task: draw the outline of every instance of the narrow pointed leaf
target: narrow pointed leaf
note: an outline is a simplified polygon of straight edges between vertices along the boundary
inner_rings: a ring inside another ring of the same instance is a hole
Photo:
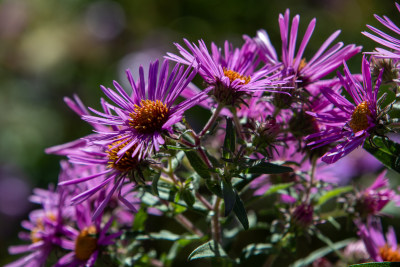
[[[293,172],[293,169],[289,167],[285,166],[278,165],[267,162],[262,162],[248,169],[248,173],[255,174],[276,174],[289,172]]]
[[[190,163],[193,168],[202,178],[206,179],[210,179],[211,177],[209,170],[206,165],[202,160],[197,154],[195,151],[185,151],[185,153]]]
[[[212,240],[198,247],[189,255],[188,260],[189,261],[196,259],[204,258],[223,257],[227,257],[226,253],[221,246],[221,245],[216,242]]]
[[[235,131],[232,120],[231,118],[226,118],[226,132],[223,147],[223,157],[226,159],[231,159],[232,157],[232,155],[235,150],[236,140]]]
[[[236,199],[235,204],[233,209],[237,217],[241,223],[245,230],[249,229],[249,223],[246,211],[244,205],[237,192],[235,192],[236,196]]]
[[[318,199],[318,205],[322,205],[327,201],[339,195],[350,191],[353,190],[353,186],[346,186],[344,187],[340,187],[329,191],[325,191],[323,195]]]
[[[236,194],[230,182],[226,182],[224,179],[222,182],[222,189],[225,207],[225,211],[224,214],[225,216],[229,215],[233,208],[234,208],[236,200]]]

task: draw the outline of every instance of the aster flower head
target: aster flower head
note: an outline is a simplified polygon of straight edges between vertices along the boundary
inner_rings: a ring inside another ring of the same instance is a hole
[[[395,201],[398,206],[399,204],[399,197],[394,190],[389,189],[389,182],[387,178],[385,178],[386,170],[378,176],[371,186],[359,192],[356,197],[357,199],[356,209],[363,215],[378,215],[385,206],[391,201]]]
[[[393,227],[390,226],[386,235],[386,239],[383,231],[382,226],[378,218],[370,217],[366,225],[365,225],[360,222],[356,222],[359,230],[358,234],[364,242],[366,249],[370,257],[373,261],[380,262],[400,262],[400,251],[399,246],[397,242],[396,234]]]
[[[321,89],[322,94],[337,108],[335,110],[316,113],[312,112],[306,112],[315,118],[325,129],[317,133],[306,136],[309,145],[315,148],[334,143],[339,142],[336,146],[323,155],[322,160],[327,163],[333,163],[363,144],[365,140],[373,134],[379,124],[378,120],[381,115],[377,103],[377,98],[378,92],[381,82],[381,74],[373,85],[370,69],[370,64],[364,56],[362,62],[362,74],[363,80],[362,84],[355,79],[350,72],[346,64],[344,64],[344,72],[345,76],[338,75],[342,85],[353,100],[354,104],[350,102],[339,93],[327,87]]]
[[[115,243],[115,240],[123,233],[120,231],[109,234],[110,227],[113,221],[113,216],[108,220],[106,224],[102,226],[101,217],[99,217],[93,222],[90,217],[91,211],[90,213],[91,206],[87,203],[84,204],[75,206],[76,210],[76,223],[78,230],[74,227],[69,227],[67,231],[64,232],[64,240],[61,245],[62,248],[70,252],[66,254],[57,261],[54,267],[69,266],[93,266],[104,248]]]
[[[279,59],[276,51],[272,44],[266,31],[264,30],[259,30],[255,39],[260,52],[259,53],[262,60],[268,65],[275,66],[283,63],[282,73],[285,75],[294,75],[294,79],[300,82],[301,86],[307,88],[308,85],[319,80],[336,69],[342,64],[343,60],[347,60],[356,54],[361,51],[361,47],[357,47],[353,44],[343,47],[343,43],[339,42],[327,49],[340,33],[340,30],[333,33],[321,46],[311,59],[307,60],[303,57],[304,52],[315,28],[316,22],[316,18],[312,19],[307,28],[296,54],[296,43],[300,18],[299,14],[293,17],[291,28],[290,27],[290,11],[288,8],[284,15],[279,14],[279,24],[282,43],[282,49],[281,62]]]
[[[30,242],[30,244],[24,245],[11,246],[9,249],[9,254],[15,254],[28,253],[28,254],[17,260],[6,265],[6,267],[13,267],[26,266],[35,267],[44,266],[45,263],[52,250],[62,244],[61,234],[65,229],[64,221],[66,218],[64,212],[68,213],[69,208],[65,204],[66,196],[64,191],[62,190],[53,191],[41,189],[35,189],[30,201],[42,205],[41,209],[34,210],[29,215],[29,221],[27,220],[22,222],[22,226],[30,232],[21,232],[19,236],[23,240]]]
[[[257,91],[275,91],[276,87],[288,83],[284,80],[281,80],[280,74],[275,72],[279,66],[267,66],[256,71],[256,68],[259,64],[255,45],[249,38],[245,38],[245,44],[240,48],[233,48],[233,45],[225,41],[223,52],[215,43],[211,43],[211,54],[203,40],[199,40],[198,45],[192,43],[185,39],[184,41],[189,50],[175,43],[182,57],[169,52],[166,58],[188,65],[192,62],[196,61],[201,65],[199,73],[207,85],[209,90],[212,89],[212,94],[215,98],[217,102],[226,105],[236,105],[242,102],[244,97]]]
[[[135,82],[130,71],[126,72],[130,84],[133,90],[130,97],[119,84],[114,81],[115,90],[101,86],[101,88],[105,94],[114,104],[103,101],[102,105],[107,110],[103,113],[90,108],[97,116],[84,115],[83,119],[90,123],[94,123],[109,126],[111,130],[103,134],[96,136],[92,139],[102,145],[106,145],[111,154],[115,152],[115,156],[119,161],[128,151],[132,150],[131,157],[137,157],[139,161],[154,150],[159,151],[159,145],[164,144],[163,134],[172,132],[172,126],[181,121],[184,112],[194,106],[205,97],[202,93],[175,105],[175,101],[181,93],[187,86],[197,73],[197,66],[194,70],[191,66],[185,69],[177,63],[171,72],[168,71],[169,64],[166,59],[159,69],[159,62],[156,61],[150,64],[147,82],[144,76],[143,66],[139,68],[139,80]]]

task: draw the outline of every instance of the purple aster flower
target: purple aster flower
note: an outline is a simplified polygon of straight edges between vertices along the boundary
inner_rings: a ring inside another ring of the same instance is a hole
[[[357,200],[356,208],[361,214],[370,215],[378,215],[385,206],[391,201],[395,201],[398,206],[399,204],[400,196],[397,195],[395,191],[389,188],[389,182],[387,178],[385,178],[386,171],[383,171],[376,179],[372,185],[365,189],[359,192],[356,197],[358,201]]]
[[[327,87],[321,89],[322,94],[332,103],[337,107],[333,110],[318,113],[312,112],[306,112],[313,117],[320,123],[326,127],[326,129],[314,134],[308,135],[306,138],[308,145],[315,148],[336,142],[340,143],[323,155],[322,160],[327,163],[333,163],[346,155],[364,143],[365,139],[369,137],[374,131],[380,116],[380,112],[377,106],[377,96],[381,80],[381,74],[376,81],[374,89],[372,82],[369,63],[364,56],[362,63],[362,69],[363,83],[361,84],[352,76],[346,64],[344,69],[345,77],[338,74],[342,85],[353,99],[355,104],[352,103],[338,93]]]
[[[398,60],[400,59],[400,40],[393,37],[383,32],[372,26],[367,25],[368,28],[373,31],[376,35],[372,34],[368,32],[363,32],[361,33],[370,38],[376,42],[392,50],[388,50],[380,48],[376,48],[376,51],[370,53],[378,57],[389,58],[393,59]],[[398,35],[400,35],[400,28],[393,23],[389,18],[385,16],[381,17],[375,14],[375,17],[380,23],[393,32]],[[394,3],[399,11],[400,11],[400,6],[398,3]]]
[[[149,66],[149,77],[146,85],[142,66],[139,70],[139,80],[136,84],[130,72],[127,70],[128,79],[133,89],[130,97],[117,82],[113,82],[117,92],[102,86],[103,91],[117,106],[112,105],[102,99],[103,112],[90,109],[98,116],[91,116],[77,97],[74,101],[66,98],[67,104],[93,126],[96,133],[85,137],[86,142],[74,141],[67,144],[48,149],[47,152],[68,156],[73,164],[90,166],[90,173],[78,171],[67,180],[59,183],[63,186],[84,183],[90,180],[96,181],[91,187],[72,198],[72,202],[76,204],[86,200],[106,187],[107,196],[93,214],[93,219],[100,215],[114,194],[118,194],[118,199],[133,211],[136,211],[134,205],[124,197],[121,190],[125,185],[131,183],[131,178],[135,178],[135,174],[141,173],[141,168],[149,166],[146,159],[153,150],[159,151],[159,145],[164,143],[163,134],[172,133],[172,126],[181,120],[184,112],[207,96],[202,92],[174,106],[174,102],[196,74],[198,69],[193,70],[189,67],[185,70],[177,63],[170,74],[168,70],[168,61],[164,61],[159,72],[159,64],[157,60]]]
[[[131,72],[127,70],[127,76],[133,90],[131,95],[129,96],[118,83],[114,81],[115,90],[101,86],[101,88],[108,98],[113,101],[116,106],[104,101],[102,104],[106,112],[102,112],[89,108],[98,116],[92,116],[84,115],[83,119],[91,123],[109,126],[109,130],[91,138],[92,141],[103,146],[110,146],[108,150],[113,152],[117,164],[127,152],[131,150],[130,157],[140,160],[151,153],[154,150],[159,151],[159,145],[164,144],[163,134],[172,133],[172,126],[181,121],[184,112],[197,104],[206,97],[203,93],[199,94],[174,106],[175,101],[181,93],[187,86],[197,73],[197,67],[193,71],[190,66],[184,71],[184,67],[177,64],[169,74],[167,59],[165,60],[159,70],[159,61],[150,64],[147,86],[142,66],[139,69],[139,80],[136,84],[133,78]]]
[[[32,211],[29,215],[29,221],[23,221],[22,226],[30,232],[21,232],[19,236],[21,239],[29,241],[31,244],[12,246],[8,249],[10,254],[15,254],[28,253],[27,255],[9,264],[5,265],[7,267],[17,267],[21,266],[36,267],[44,266],[49,255],[54,248],[62,245],[63,241],[60,235],[65,229],[64,221],[66,218],[63,214],[68,214],[69,208],[65,206],[66,195],[62,190],[54,191],[50,191],[42,189],[35,189],[34,194],[31,198],[32,202],[40,204],[43,208]]]
[[[87,201],[83,204],[75,206],[76,210],[76,223],[79,229],[80,230],[70,227],[64,233],[64,241],[61,245],[62,248],[71,251],[58,260],[54,267],[69,266],[93,266],[102,250],[106,247],[115,243],[115,241],[122,233],[122,231],[110,234],[108,232],[114,219],[112,216],[102,228],[101,223],[101,217],[99,217],[94,221],[92,221],[90,216],[91,212],[91,206]]]
[[[167,58],[186,65],[192,64],[197,61],[200,66],[199,73],[202,77],[208,86],[208,90],[212,90],[212,94],[218,102],[224,105],[237,105],[243,101],[243,97],[257,91],[268,91],[275,92],[276,87],[286,84],[288,82],[281,79],[280,75],[277,71],[280,66],[267,66],[256,71],[256,68],[259,64],[259,60],[257,56],[255,44],[249,38],[245,38],[245,44],[240,48],[235,48],[226,40],[224,46],[224,52],[215,43],[211,43],[211,54],[203,40],[199,40],[199,46],[184,39],[184,41],[189,51],[178,44],[176,45],[182,57],[168,52]]]
[[[390,226],[386,235],[386,240],[383,233],[382,226],[380,222],[377,218],[370,217],[366,225],[356,221],[356,223],[359,229],[358,234],[360,236],[364,243],[367,251],[372,260],[378,262],[400,262],[400,250],[397,241],[396,234],[393,227]]]
[[[310,60],[306,60],[303,56],[305,50],[314,30],[316,23],[316,18],[312,19],[308,26],[300,45],[296,54],[296,43],[300,18],[299,14],[293,18],[291,28],[289,29],[290,12],[288,8],[284,15],[279,14],[279,22],[282,44],[282,63],[279,59],[275,49],[272,45],[266,30],[261,30],[257,32],[257,37],[254,39],[258,46],[260,51],[260,57],[266,64],[274,66],[283,64],[283,72],[287,75],[295,75],[295,80],[300,81],[302,86],[306,88],[310,84],[317,81],[342,65],[343,60],[347,60],[356,54],[361,51],[361,47],[357,47],[353,44],[343,47],[343,43],[339,42],[327,50],[327,49],[334,40],[340,34],[340,30],[333,33],[322,45]]]

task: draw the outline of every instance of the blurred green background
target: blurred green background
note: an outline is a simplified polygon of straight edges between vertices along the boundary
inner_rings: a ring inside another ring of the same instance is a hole
[[[98,108],[101,95],[99,85],[112,86],[112,81],[117,80],[128,88],[123,71],[129,67],[135,73],[139,65],[146,66],[150,60],[162,57],[167,51],[176,52],[173,42],[182,42],[182,37],[193,41],[204,39],[207,43],[214,41],[221,46],[226,38],[240,46],[242,34],[255,36],[257,30],[263,28],[267,30],[276,48],[280,52],[280,40],[277,15],[290,7],[291,15],[300,14],[300,38],[312,17],[317,17],[317,25],[306,52],[306,57],[312,55],[329,35],[339,28],[343,30],[337,41],[342,41],[346,44],[353,43],[364,46],[364,51],[371,51],[376,45],[361,34],[367,24],[379,26],[372,14],[387,15],[400,26],[400,15],[391,0],[313,0],[303,1],[275,0],[263,1],[251,0],[247,1],[237,0],[212,1],[196,0],[191,1],[177,0],[162,1],[150,0],[105,1],[83,0],[50,1],[46,0],[7,0],[0,3],[0,188],[0,265],[10,261],[7,251],[9,244],[18,244],[17,233],[21,228],[19,223],[33,207],[27,200],[33,187],[48,187],[49,183],[56,183],[59,170],[59,157],[44,154],[44,148],[80,138],[92,130],[64,105],[63,97],[78,94],[86,105]],[[349,62],[353,71],[359,71],[360,55]]]

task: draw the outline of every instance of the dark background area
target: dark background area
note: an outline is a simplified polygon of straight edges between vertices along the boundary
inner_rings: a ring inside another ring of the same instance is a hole
[[[253,37],[259,29],[266,29],[279,54],[281,45],[278,23],[278,15],[290,7],[291,15],[301,14],[298,43],[313,16],[317,18],[316,28],[305,53],[306,58],[311,56],[334,30],[341,29],[342,33],[336,41],[342,41],[346,44],[354,43],[364,47],[363,51],[371,51],[376,45],[361,34],[369,23],[382,29],[372,14],[386,15],[400,26],[400,15],[392,1],[352,0],[320,0],[297,1],[281,0],[259,1],[254,0],[244,1],[238,0],[210,1],[198,0],[190,1],[178,0],[160,1],[152,0],[106,1],[78,0],[58,1],[36,0],[0,0],[0,190],[0,265],[10,261],[11,257],[7,255],[7,246],[18,243],[17,232],[21,230],[20,221],[26,218],[30,209],[34,208],[27,199],[34,187],[47,188],[49,183],[56,183],[59,170],[59,157],[44,154],[44,148],[79,138],[89,133],[92,129],[64,105],[63,97],[78,94],[87,106],[98,108],[101,92],[98,85],[112,86],[112,81],[117,80],[128,89],[124,70],[129,67],[135,75],[139,65],[147,66],[150,60],[161,58],[167,51],[176,52],[173,42],[182,42],[182,37],[194,41],[204,39],[208,45],[212,40],[221,46],[226,39],[240,46],[243,33]],[[361,54],[348,63],[354,72],[359,72]]]

